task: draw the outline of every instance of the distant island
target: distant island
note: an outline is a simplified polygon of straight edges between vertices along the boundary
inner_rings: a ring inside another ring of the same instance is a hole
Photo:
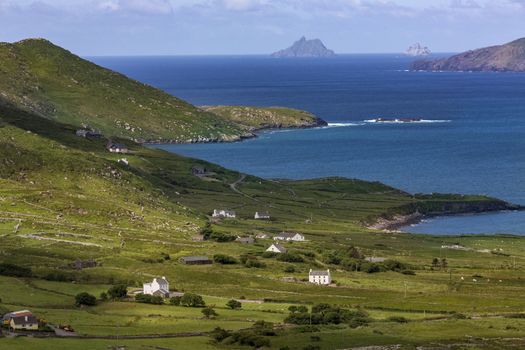
[[[272,57],[283,58],[306,57],[315,57],[319,58],[330,57],[336,56],[334,52],[326,47],[320,39],[314,39],[308,40],[304,36],[297,41],[290,47],[276,52],[272,54]]]
[[[433,71],[470,71],[519,72],[525,72],[525,37],[506,44],[473,50],[469,51],[447,58],[430,61],[426,60],[416,61],[411,66],[412,70]]]
[[[426,46],[422,46],[420,43],[416,43],[412,45],[406,50],[405,55],[410,56],[427,56],[431,54],[432,53],[430,49]]]

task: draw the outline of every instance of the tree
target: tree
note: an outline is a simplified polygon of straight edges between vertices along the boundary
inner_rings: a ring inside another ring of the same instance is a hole
[[[442,258],[441,263],[441,267],[442,269],[446,269],[448,267],[448,263],[446,258]]]
[[[214,262],[219,263],[224,265],[231,264],[237,264],[238,262],[236,258],[227,255],[221,254],[217,254],[213,256],[213,258]]]
[[[242,303],[234,299],[232,299],[227,302],[226,306],[233,310],[236,309],[240,309],[242,307]]]
[[[110,299],[115,300],[122,299],[127,296],[127,287],[124,285],[118,285],[110,288],[107,293]]]
[[[433,268],[437,268],[439,265],[439,259],[437,258],[433,258],[432,262],[432,266]]]
[[[99,297],[101,301],[106,301],[108,300],[108,296],[106,292],[102,292],[100,295],[100,297]]]
[[[212,318],[218,316],[217,312],[212,308],[214,307],[208,306],[201,310],[202,313],[207,319]]]
[[[204,307],[205,303],[203,299],[200,295],[192,293],[185,293],[181,298],[180,303],[182,306],[191,307]]]
[[[86,292],[78,293],[75,297],[75,305],[79,307],[82,306],[92,306],[96,305],[96,297]]]

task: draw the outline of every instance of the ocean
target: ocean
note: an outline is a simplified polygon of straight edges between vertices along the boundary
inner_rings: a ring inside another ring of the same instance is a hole
[[[293,107],[310,111],[329,122],[329,127],[304,130],[281,130],[261,133],[258,138],[238,143],[220,144],[164,145],[160,147],[173,152],[214,162],[233,169],[267,178],[288,178],[297,179],[332,176],[341,176],[382,182],[413,193],[429,192],[486,194],[525,206],[525,73],[417,72],[407,71],[412,59],[399,55],[341,55],[331,59],[276,59],[259,56],[157,57],[101,57],[89,58],[94,62],[164,90],[197,105],[244,105]],[[410,232],[451,235],[504,233],[525,235],[525,211],[491,214],[436,218],[405,229]],[[419,118],[424,121],[417,123],[374,123],[369,121],[379,118]]]

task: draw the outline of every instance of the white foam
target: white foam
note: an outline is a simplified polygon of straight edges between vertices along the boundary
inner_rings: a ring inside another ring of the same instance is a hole
[[[419,124],[438,123],[449,123],[452,121],[450,120],[430,120],[424,119],[409,121],[405,121],[401,119],[397,119],[385,120],[374,119],[364,120],[365,123],[388,124]]]
[[[347,122],[342,122],[338,123],[328,123],[328,125],[326,126],[320,127],[323,128],[327,128],[344,127],[359,126],[363,125],[363,123]]]

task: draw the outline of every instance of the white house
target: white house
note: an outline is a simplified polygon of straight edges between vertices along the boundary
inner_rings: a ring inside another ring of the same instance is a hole
[[[265,239],[269,238],[268,234],[264,233],[259,233],[254,236],[258,239]]]
[[[119,158],[117,162],[121,164],[123,164],[127,166],[129,166],[129,160],[128,162],[127,158],[121,158],[120,160]]]
[[[219,218],[234,218],[236,217],[236,213],[234,211],[226,210],[220,210],[214,209],[212,216],[212,217]]]
[[[144,283],[143,286],[143,294],[152,295],[159,295],[163,297],[168,297],[169,295],[169,283],[165,277],[164,276],[160,278],[154,278],[152,282],[150,283]]]
[[[114,143],[114,142],[110,140],[107,144],[106,147],[109,152],[114,153],[128,153],[129,151],[126,145],[117,143]]]
[[[332,280],[331,277],[330,270],[326,270],[317,271],[310,269],[309,274],[309,282],[315,284],[323,285],[327,285],[331,284]]]
[[[278,235],[274,236],[274,240],[289,241],[305,241],[305,236],[299,233],[287,232],[283,232]]]
[[[267,212],[255,212],[254,218],[257,219],[270,219],[270,214]]]
[[[285,247],[279,244],[275,243],[276,244],[272,244],[266,251],[268,252],[279,253],[286,253],[286,251],[287,251]]]

